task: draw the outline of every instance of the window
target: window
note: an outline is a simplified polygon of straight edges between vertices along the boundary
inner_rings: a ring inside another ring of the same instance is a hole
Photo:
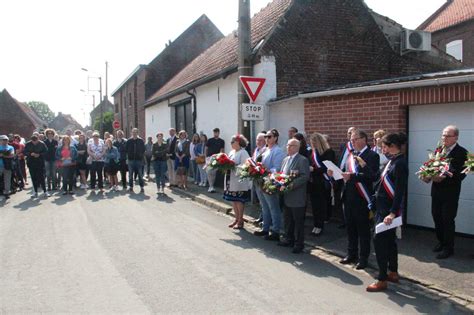
[[[462,62],[463,60],[463,41],[461,40],[456,40],[449,42],[446,46],[446,53],[450,55]]]
[[[115,105],[115,113],[119,113],[119,105],[117,102]]]
[[[193,113],[191,99],[187,99],[171,105],[175,108],[174,109],[175,127],[177,131],[184,130],[188,133],[188,136],[192,136],[194,128],[193,127]]]

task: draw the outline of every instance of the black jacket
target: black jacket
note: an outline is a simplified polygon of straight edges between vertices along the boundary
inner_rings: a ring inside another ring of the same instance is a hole
[[[389,213],[400,214],[403,212],[407,189],[408,181],[408,164],[404,155],[399,155],[390,161],[387,172],[387,176],[393,185],[394,191],[393,199],[390,197],[381,181],[378,182],[375,195],[376,199],[376,213],[375,217],[376,223],[381,223]]]
[[[368,147],[363,153],[359,155],[366,163],[365,167],[358,166],[358,172],[352,176],[350,180],[345,183],[344,188],[343,197],[345,202],[356,206],[368,205],[366,199],[361,196],[356,186],[358,182],[362,183],[364,185],[368,192],[369,197],[372,196],[374,191],[373,186],[374,182],[378,179],[379,173],[379,162],[380,158],[378,154],[374,152]]]
[[[143,161],[145,152],[145,144],[142,138],[133,139],[135,138],[129,138],[131,139],[128,139],[125,146],[126,148],[127,158],[128,160],[139,161]]]
[[[324,175],[327,171],[327,167],[323,164],[318,168],[315,163],[313,157],[313,153],[311,149],[309,159],[311,164],[309,165],[313,167],[313,171],[310,173],[311,179],[310,187],[311,191],[323,189],[329,189],[331,184],[325,179]],[[334,164],[336,159],[334,150],[328,148],[323,154],[318,157],[321,163],[326,160],[332,161]]]
[[[438,183],[432,182],[431,195],[432,196],[439,194],[443,194],[453,198],[458,198],[461,190],[461,185],[462,179],[463,181],[467,174],[462,174],[461,172],[464,168],[465,161],[467,160],[467,155],[468,151],[464,148],[458,144],[457,144],[448,155],[447,158],[451,159],[450,163],[450,167],[449,171],[454,175],[452,177],[448,177],[441,182]]]
[[[179,138],[175,135],[173,139],[169,138],[167,139],[168,149],[168,154],[170,154],[170,158],[171,160],[175,160],[176,156],[176,146],[177,138]]]
[[[120,156],[119,160],[126,160],[127,158],[127,151],[126,146],[127,140],[123,138],[121,139],[123,140],[116,139],[113,143],[114,146],[118,149]]]
[[[45,155],[44,156],[44,160],[50,162],[52,162],[56,160],[56,156],[55,158],[57,147],[58,149],[58,141],[57,141],[54,139],[53,138],[50,142],[48,138],[44,142],[47,148],[47,151]]]
[[[48,150],[46,146],[42,141],[38,141],[36,145],[32,141],[28,141],[25,145],[24,153],[26,158],[27,164],[30,167],[44,167],[44,157],[46,154]],[[36,153],[41,155],[39,157],[35,157],[31,156],[31,153]]]

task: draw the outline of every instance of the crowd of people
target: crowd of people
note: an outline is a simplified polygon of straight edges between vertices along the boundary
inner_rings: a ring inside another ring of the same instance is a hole
[[[366,269],[370,252],[373,225],[383,223],[389,226],[395,218],[401,216],[405,208],[408,177],[408,167],[405,155],[407,137],[401,133],[387,133],[380,129],[373,134],[373,145],[369,145],[369,135],[362,130],[352,127],[347,130],[347,142],[341,145],[339,159],[331,147],[328,136],[318,133],[305,135],[292,126],[288,131],[288,141],[285,148],[279,147],[280,132],[276,129],[260,132],[255,139],[256,147],[251,152],[248,140],[242,135],[234,135],[230,140],[232,150],[227,155],[238,167],[250,160],[261,164],[271,173],[279,173],[295,177],[285,194],[270,194],[257,182],[240,178],[237,169],[225,173],[223,199],[232,202],[235,219],[228,227],[238,230],[244,228],[244,210],[253,190],[261,207],[261,216],[257,221],[262,228],[253,233],[269,241],[277,241],[279,246],[291,247],[294,254],[301,253],[304,248],[304,226],[306,207],[310,204],[313,216],[313,235],[318,236],[323,233],[325,224],[336,209],[342,211],[348,239],[347,256],[341,260],[340,264],[355,264],[357,269]],[[192,178],[196,186],[207,187],[210,193],[215,192],[217,170],[208,166],[212,156],[225,151],[225,141],[221,139],[219,128],[215,128],[210,139],[203,133],[190,136],[184,130],[177,132],[172,127],[166,140],[163,132],[157,132],[155,142],[151,136],[144,140],[139,137],[139,130],[135,128],[127,140],[120,129],[115,136],[107,133],[102,136],[96,131],[68,131],[61,136],[51,129],[35,134],[26,142],[18,135],[0,136],[0,174],[3,178],[3,198],[27,185],[26,166],[29,170],[33,190],[32,198],[38,198],[40,188],[45,198],[60,189],[63,195],[74,194],[75,189],[104,190],[106,183],[112,192],[122,189],[132,192],[136,182],[140,187],[140,193],[144,192],[145,178],[149,179],[153,169],[158,194],[163,194],[165,186],[188,189],[188,178]],[[461,184],[465,176],[460,173],[468,152],[457,143],[459,131],[454,125],[443,129],[442,143],[452,161],[448,174],[421,179],[432,184],[433,205],[432,212],[439,244],[434,248],[440,260],[454,254],[454,225]],[[371,292],[387,289],[387,282],[398,282],[397,243],[396,228],[376,234],[373,239],[379,270],[378,281],[366,289]],[[336,181],[334,172],[325,165],[326,160],[338,165],[342,179]]]

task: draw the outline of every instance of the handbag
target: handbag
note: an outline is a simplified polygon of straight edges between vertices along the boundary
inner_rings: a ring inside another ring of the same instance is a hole
[[[206,160],[205,156],[197,156],[195,160],[196,164],[202,165],[200,164],[205,164]]]
[[[86,160],[86,164],[89,165],[93,164],[92,163],[92,157],[90,156],[88,156]]]

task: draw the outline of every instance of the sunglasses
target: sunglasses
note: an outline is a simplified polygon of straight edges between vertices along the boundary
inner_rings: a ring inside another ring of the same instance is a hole
[[[273,136],[271,135],[269,136],[264,136],[264,138],[269,139],[269,138],[273,138]]]

